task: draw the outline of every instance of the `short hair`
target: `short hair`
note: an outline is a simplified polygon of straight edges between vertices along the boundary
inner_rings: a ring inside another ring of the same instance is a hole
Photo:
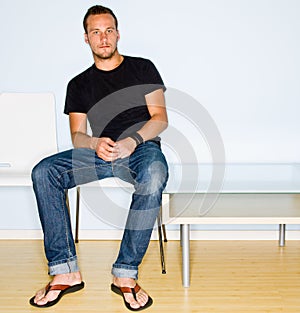
[[[83,20],[83,26],[86,34],[87,32],[87,18],[91,15],[105,14],[109,14],[114,18],[115,22],[116,29],[118,29],[118,21],[115,15],[112,10],[106,7],[100,5],[96,5],[91,7],[90,7],[86,13]]]

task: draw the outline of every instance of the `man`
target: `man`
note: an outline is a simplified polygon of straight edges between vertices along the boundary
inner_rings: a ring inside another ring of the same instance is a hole
[[[120,38],[117,19],[110,9],[100,6],[92,6],[84,16],[85,42],[90,46],[94,60],[93,66],[71,80],[67,90],[65,113],[69,115],[70,128],[74,149],[58,153],[43,160],[34,168],[32,174],[33,186],[37,201],[40,218],[44,234],[44,245],[49,268],[49,275],[53,276],[52,281],[44,288],[40,290],[30,300],[30,304],[39,307],[48,307],[57,303],[63,295],[82,289],[84,285],[78,265],[74,242],[71,231],[70,220],[65,202],[65,190],[90,181],[116,176],[133,184],[134,192],[118,257],[112,267],[113,280],[111,286],[112,291],[122,296],[127,308],[134,311],[149,307],[152,303],[152,299],[136,282],[138,275],[138,267],[142,260],[147,249],[155,221],[160,209],[162,192],[165,188],[168,177],[167,163],[161,151],[159,134],[166,128],[168,122],[164,99],[164,86],[161,78],[155,67],[149,60],[121,55],[118,51],[117,44]],[[92,136],[87,135],[87,119],[90,124],[93,132]]]

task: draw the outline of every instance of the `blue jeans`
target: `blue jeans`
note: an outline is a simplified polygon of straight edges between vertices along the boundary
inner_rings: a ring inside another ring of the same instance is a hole
[[[112,267],[112,274],[117,277],[123,277],[137,279],[138,275],[138,268],[147,250],[154,224],[161,206],[162,192],[166,185],[168,177],[168,167],[164,156],[158,144],[149,141],[138,146],[134,152],[129,158],[121,159],[111,162],[107,162],[98,157],[94,150],[81,148],[68,150],[51,156],[44,159],[35,166],[32,172],[33,187],[36,197],[40,219],[44,235],[44,244],[50,275],[62,274],[79,271],[75,247],[68,210],[66,205],[65,190],[72,188],[79,185],[109,177],[118,177],[133,184],[134,191],[118,256]]]

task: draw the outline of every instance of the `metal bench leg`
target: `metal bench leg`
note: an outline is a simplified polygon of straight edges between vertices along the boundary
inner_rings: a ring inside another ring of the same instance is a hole
[[[181,233],[182,243],[182,267],[183,283],[183,287],[189,287],[190,285],[190,225],[188,224],[183,224],[182,226],[181,224],[181,229],[182,235]]]
[[[182,247],[182,238],[183,228],[183,224],[180,224],[180,247]]]
[[[163,243],[162,236],[162,230],[163,228],[165,233],[164,225],[162,225],[162,222],[161,209],[160,212],[157,218],[158,233],[159,241],[160,254],[161,260],[162,274],[166,274],[165,260],[164,253]]]
[[[284,224],[279,224],[279,245],[280,247],[284,247],[285,245],[285,235],[286,225]]]

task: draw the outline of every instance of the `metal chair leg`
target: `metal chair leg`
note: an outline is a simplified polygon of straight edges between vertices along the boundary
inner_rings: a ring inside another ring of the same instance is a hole
[[[68,210],[69,216],[71,216],[70,209],[69,199],[68,194],[68,190],[65,190],[65,194],[66,204]]]
[[[160,254],[161,260],[162,274],[166,274],[166,270],[165,261],[164,252],[162,236],[162,229],[163,229],[165,225],[162,225],[162,223],[161,210],[157,218],[158,233],[159,239]],[[165,233],[165,230],[164,231]]]
[[[165,224],[160,225],[162,226],[163,235],[164,239],[164,243],[165,242],[169,241],[167,240],[166,229]]]
[[[79,241],[79,219],[80,203],[80,187],[77,187],[76,192],[76,214],[75,231],[75,243],[78,243]]]
[[[79,223],[79,208],[80,194],[79,187],[77,187],[77,191],[76,206],[76,210],[75,233],[75,243],[78,243],[79,239],[78,241]],[[71,217],[70,203],[69,201],[68,190],[65,190],[66,205],[68,209],[69,216]]]

